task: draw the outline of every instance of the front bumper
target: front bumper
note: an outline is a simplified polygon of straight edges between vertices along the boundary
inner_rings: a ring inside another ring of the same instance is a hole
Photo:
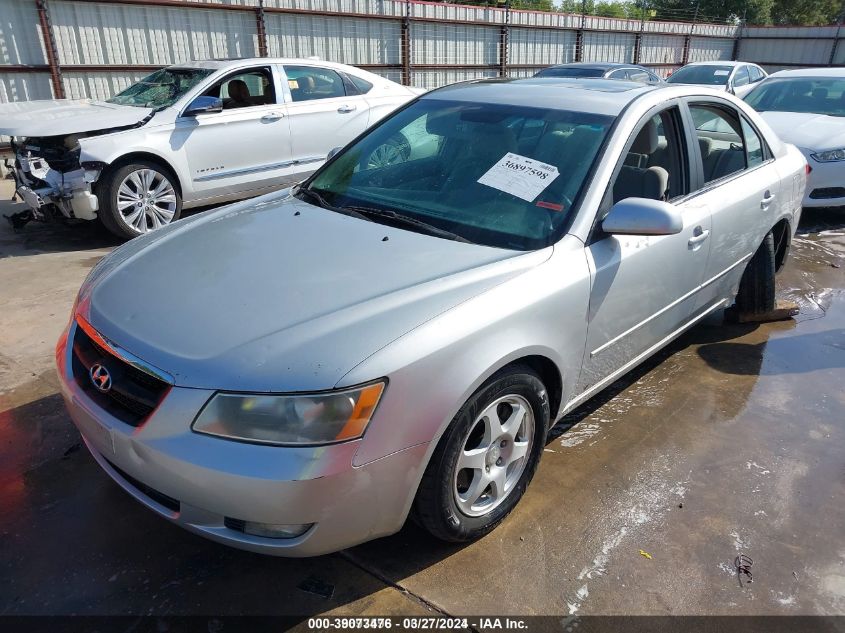
[[[86,170],[81,168],[63,173],[54,169],[43,159],[26,157],[19,154],[16,158],[16,165],[14,169],[17,193],[31,211],[33,219],[44,220],[48,219],[49,209],[54,208],[64,217],[70,219],[92,220],[96,218],[99,207],[98,197],[92,191],[90,178],[86,178]]]
[[[812,169],[808,176],[805,196],[802,203],[804,207],[836,207],[845,206],[845,163],[841,162],[821,163],[805,154],[806,158]]]
[[[79,387],[72,371],[70,346],[76,326],[73,322],[56,349],[62,395],[72,418],[96,461],[117,483],[145,506],[184,528],[218,542],[254,552],[283,556],[310,556],[328,553],[396,532],[402,527],[412,500],[428,445],[417,445],[355,468],[352,461],[363,439],[324,447],[274,447],[224,440],[191,432],[191,421],[213,392],[208,390],[172,387],[158,408],[137,428],[124,423],[101,408]],[[227,520],[277,524],[314,524],[307,532],[297,538],[279,539],[254,536],[226,526]]]

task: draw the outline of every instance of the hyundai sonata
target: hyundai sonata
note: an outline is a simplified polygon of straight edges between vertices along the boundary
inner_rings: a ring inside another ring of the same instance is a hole
[[[754,110],[731,95],[693,86],[657,87],[613,80],[526,79],[477,81],[450,86],[419,97],[349,144],[300,186],[173,223],[120,247],[95,266],[81,289],[68,327],[56,349],[66,406],[96,461],[119,485],[154,512],[198,534],[244,549],[291,557],[326,553],[399,531],[410,514],[436,537],[456,541],[475,539],[492,530],[517,505],[539,464],[548,430],[559,418],[702,319],[734,303],[739,312],[766,312],[774,302],[774,280],[798,220],[805,179],[805,160],[797,149],[778,140]],[[374,162],[371,154],[389,141],[409,149],[396,161]]]

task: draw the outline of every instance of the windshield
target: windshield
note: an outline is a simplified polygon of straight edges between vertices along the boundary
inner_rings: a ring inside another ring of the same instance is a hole
[[[206,69],[178,68],[165,68],[151,74],[106,101],[110,103],[139,107],[158,108],[168,107],[172,105],[197,84],[214,71]]]
[[[767,80],[746,96],[746,102],[758,111],[772,111],[823,114],[833,116],[845,116],[845,79],[829,78],[795,77],[797,78],[771,79]]]
[[[702,65],[699,66],[691,65],[682,68],[672,74],[666,81],[671,83],[711,85],[726,85],[729,76],[732,70],[732,66]]]
[[[535,77],[565,77],[573,78],[584,77],[603,77],[605,70],[598,68],[566,67],[551,67],[542,70],[535,74]]]
[[[381,216],[367,216],[377,222],[389,214],[399,215],[404,221],[398,225],[411,228],[408,218],[450,233],[459,239],[496,247],[523,250],[539,249],[553,242],[558,229],[567,221],[613,118],[587,113],[503,105],[454,102],[437,99],[422,99],[397,113],[347,148],[312,179],[308,189],[334,208],[382,211]]]

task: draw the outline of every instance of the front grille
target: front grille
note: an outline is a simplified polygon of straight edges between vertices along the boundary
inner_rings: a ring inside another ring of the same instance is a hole
[[[135,427],[140,426],[149,414],[153,412],[165,396],[169,387],[167,383],[144,372],[122,360],[103,348],[81,328],[77,326],[73,341],[72,366],[74,378],[78,386],[99,406],[121,421]],[[107,369],[111,377],[111,387],[106,393],[95,388],[88,371],[95,364],[100,364]]]
[[[815,189],[811,192],[809,197],[812,199],[829,199],[845,197],[845,188],[841,187],[831,187],[827,188],[821,188]]]
[[[228,517],[224,517],[224,524],[227,528],[244,533],[245,533],[245,521]]]
[[[180,512],[180,502],[176,499],[169,496],[139,481],[125,472],[110,461],[106,459],[107,463],[123,478],[134,487],[145,495],[164,507],[174,512]]]

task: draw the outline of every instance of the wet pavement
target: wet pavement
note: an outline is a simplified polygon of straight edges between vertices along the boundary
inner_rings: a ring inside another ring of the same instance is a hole
[[[779,295],[797,301],[802,311],[794,322],[725,326],[715,319],[695,328],[669,348],[570,415],[554,429],[534,482],[515,512],[493,534],[471,545],[457,546],[435,542],[410,522],[398,535],[317,559],[278,559],[237,551],[201,539],[165,522],[127,496],[94,464],[62,407],[52,366],[53,346],[66,321],[77,288],[92,265],[116,244],[96,227],[30,226],[15,235],[5,223],[0,227],[0,534],[0,614],[344,614],[739,614],[845,614],[845,238],[845,212],[808,212],[779,283]],[[740,551],[753,559],[753,583],[740,585],[733,562]],[[15,206],[0,202],[0,215]]]

